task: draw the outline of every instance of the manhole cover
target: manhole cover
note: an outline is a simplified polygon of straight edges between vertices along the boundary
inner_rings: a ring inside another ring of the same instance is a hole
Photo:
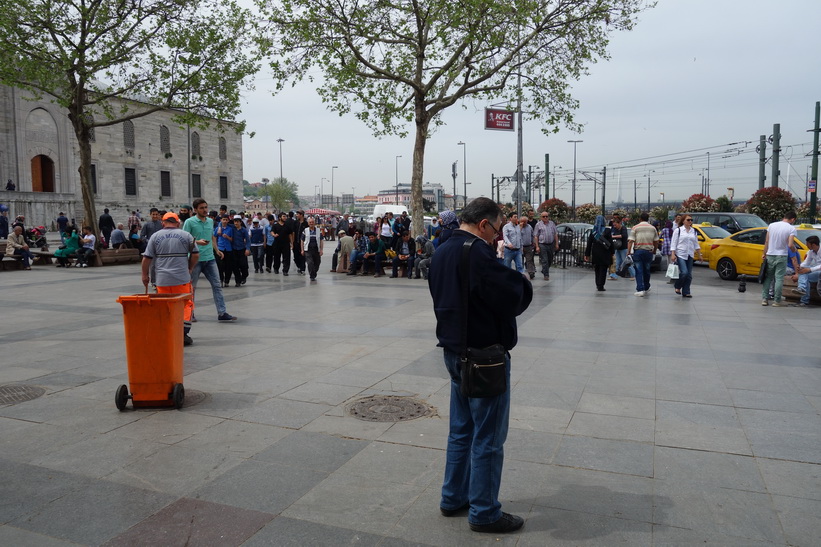
[[[384,422],[394,422],[410,420],[429,415],[433,409],[429,405],[409,397],[387,396],[370,396],[351,403],[347,407],[348,414],[363,421]]]
[[[46,390],[40,386],[17,385],[5,385],[0,387],[0,405],[11,405],[32,400],[38,398],[44,394]]]

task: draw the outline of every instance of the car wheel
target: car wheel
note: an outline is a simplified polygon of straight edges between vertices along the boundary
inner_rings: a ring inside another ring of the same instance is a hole
[[[733,280],[737,279],[738,274],[735,265],[731,259],[724,257],[719,260],[716,266],[716,270],[720,278],[724,280]]]

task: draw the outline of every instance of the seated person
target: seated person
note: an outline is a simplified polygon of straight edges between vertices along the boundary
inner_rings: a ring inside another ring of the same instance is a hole
[[[66,267],[70,266],[69,259],[70,256],[75,255],[80,246],[79,236],[76,232],[76,227],[72,225],[69,225],[65,228],[63,240],[63,246],[59,249],[55,250],[54,255],[58,262],[57,267]]]
[[[792,276],[793,280],[797,280],[796,275],[799,269],[800,256],[798,252],[792,249],[788,249],[787,262],[785,272],[785,276]],[[768,297],[769,301],[774,299],[774,292],[775,280],[773,276],[770,282]]]
[[[23,229],[20,225],[16,225],[8,236],[5,254],[8,256],[22,256],[25,270],[31,270],[30,266],[34,256],[30,251],[29,247],[23,235]]]
[[[110,240],[110,245],[112,249],[117,249],[130,248],[131,245],[126,236],[124,232],[124,225],[121,223],[119,223],[116,229],[112,230]]]
[[[396,255],[392,262],[392,273],[391,278],[397,278],[398,267],[403,264],[406,265],[407,277],[408,279],[412,278],[413,270],[413,266],[416,256],[416,242],[410,238],[410,232],[407,230],[402,230],[399,237],[396,241],[393,247]]]
[[[428,270],[431,258],[435,251],[434,245],[423,235],[416,237],[417,249],[416,259],[414,263],[414,278],[419,280],[421,272],[421,277],[427,279]]]
[[[798,286],[791,291],[801,295],[800,305],[805,306],[809,304],[810,297],[809,293],[810,287],[810,283],[816,283],[819,296],[821,296],[821,283],[818,282],[821,275],[821,257],[819,254],[819,236],[812,235],[807,238],[806,242],[809,249],[804,261],[800,265],[796,272],[793,276],[793,280],[798,282]]]
[[[347,275],[355,275],[358,267],[364,260],[364,254],[368,252],[369,239],[361,229],[356,229],[354,235],[354,248],[350,255],[349,261],[350,265]]]
[[[379,238],[377,238],[375,233],[371,232],[368,235],[368,251],[363,256],[363,270],[362,274],[367,274],[369,264],[374,264],[374,277],[378,277],[382,276],[382,261],[386,258],[385,253],[386,247],[384,242]]]
[[[82,238],[80,240],[82,246],[77,251],[77,262],[74,267],[82,267],[84,268],[88,266],[88,259],[95,253],[96,237],[92,232],[92,228],[84,225]]]

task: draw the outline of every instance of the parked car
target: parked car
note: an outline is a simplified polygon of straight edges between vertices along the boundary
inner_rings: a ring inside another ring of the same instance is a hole
[[[766,237],[767,229],[765,227],[747,229],[720,240],[712,242],[709,267],[717,272],[720,278],[726,280],[735,280],[739,274],[757,276],[762,263],[763,248]],[[795,241],[796,249],[803,260],[809,250],[805,240],[811,235],[815,235],[821,238],[821,231],[808,224],[803,224],[797,227]]]
[[[570,255],[573,265],[583,265],[583,256],[588,238],[594,225],[586,223],[563,223],[556,226],[560,247],[559,253]]]
[[[765,221],[756,215],[745,213],[711,212],[682,213],[691,216],[695,225],[707,222],[713,226],[721,227],[731,234],[750,228],[762,227],[766,228],[768,225]]]
[[[702,258],[701,264],[708,265],[712,246],[715,241],[728,237],[731,235],[728,231],[718,226],[714,226],[707,222],[697,225],[692,226],[696,230],[700,247]]]

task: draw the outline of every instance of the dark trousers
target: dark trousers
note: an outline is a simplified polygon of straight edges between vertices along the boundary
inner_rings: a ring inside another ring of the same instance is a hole
[[[595,284],[598,289],[604,288],[609,268],[609,266],[598,264],[594,264],[593,266],[595,278]]]
[[[223,251],[223,259],[217,261],[217,264],[221,280],[225,284],[229,284],[233,273],[234,273],[234,256],[233,251]]]
[[[545,244],[539,244],[539,252],[541,267],[542,275],[549,276],[554,254],[554,243]]]
[[[275,244],[273,256],[274,258],[274,271],[279,271],[281,265],[283,273],[288,273],[290,266],[290,245],[279,245]]]
[[[301,241],[300,243],[297,239],[294,244],[293,250],[294,256],[294,262],[296,267],[298,271],[304,273],[305,269],[305,258],[302,254]]]
[[[235,281],[239,284],[244,283],[248,275],[248,262],[247,257],[245,254],[245,249],[233,251],[233,261]]]
[[[382,268],[382,262],[385,258],[385,254],[377,254],[363,259],[363,273],[369,273],[369,265],[374,264],[374,273],[381,274]]]
[[[264,247],[260,245],[258,246],[252,246],[251,250],[255,271],[259,271],[262,270],[264,262]]]
[[[81,247],[76,251],[77,258],[77,262],[81,264],[87,264],[89,257],[93,256],[94,250],[89,248]]]
[[[112,230],[113,232],[112,228],[102,228],[101,230],[104,240],[104,248],[109,248],[110,246],[110,241]]]
[[[264,247],[265,251],[265,265],[266,269],[270,271],[273,263],[275,252],[275,247],[272,245],[268,245]]]
[[[308,249],[305,253],[305,260],[310,279],[315,279],[319,269],[321,262],[321,258],[318,249]]]
[[[402,264],[406,264],[407,268],[407,277],[410,278],[412,277],[413,269],[413,265],[415,260],[415,256],[410,256],[405,260],[401,260],[397,257],[392,260],[392,276],[398,276],[398,269]]]

